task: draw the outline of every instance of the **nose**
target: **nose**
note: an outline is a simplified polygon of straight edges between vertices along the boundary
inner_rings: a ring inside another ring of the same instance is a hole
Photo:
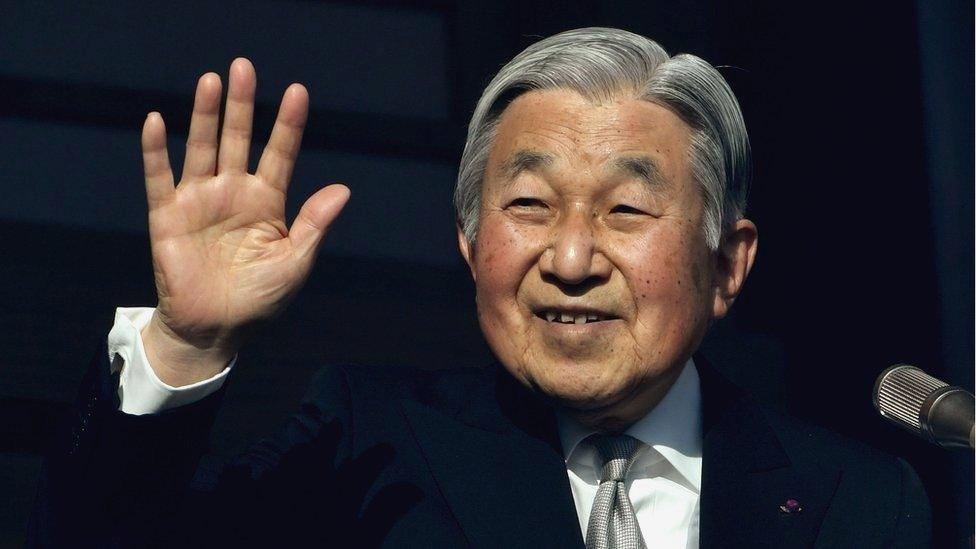
[[[584,211],[574,210],[552,227],[550,244],[540,258],[540,267],[542,274],[552,276],[566,284],[579,285],[592,278],[605,279],[611,275],[611,264],[600,248],[599,242],[593,216]]]

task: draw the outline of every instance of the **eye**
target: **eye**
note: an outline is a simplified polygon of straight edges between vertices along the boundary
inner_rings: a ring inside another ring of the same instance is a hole
[[[616,213],[628,214],[641,215],[646,213],[634,207],[624,204],[620,204],[613,207],[610,211],[611,214]]]
[[[519,197],[509,203],[507,207],[530,208],[541,208],[548,209],[547,204],[540,199],[531,197]]]

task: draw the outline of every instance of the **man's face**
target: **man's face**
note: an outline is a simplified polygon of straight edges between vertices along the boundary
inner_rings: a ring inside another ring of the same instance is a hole
[[[716,260],[704,241],[702,201],[688,162],[691,129],[670,110],[652,103],[625,97],[598,105],[569,90],[528,91],[507,107],[501,118],[485,174],[477,242],[472,250],[459,235],[460,246],[475,279],[480,326],[493,352],[515,378],[579,414],[597,417],[627,415],[627,409],[653,406],[665,393],[699,343],[711,319],[724,314],[729,301],[716,297]]]

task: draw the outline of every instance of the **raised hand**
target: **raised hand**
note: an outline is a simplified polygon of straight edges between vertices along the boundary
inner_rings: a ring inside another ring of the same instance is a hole
[[[212,72],[201,76],[196,91],[181,180],[176,186],[167,153],[165,127],[161,115],[151,112],[143,125],[142,144],[149,213],[149,230],[158,303],[152,322],[141,332],[150,364],[162,381],[178,387],[211,377],[227,364],[252,328],[280,313],[306,280],[326,232],[349,198],[349,189],[342,185],[330,185],[310,196],[289,228],[285,218],[285,200],[308,112],[308,93],[301,84],[292,84],[284,93],[272,133],[254,174],[248,174],[248,155],[250,146],[256,81],[255,70],[249,61],[240,57],[231,64],[223,126],[218,137],[221,90],[220,77]]]

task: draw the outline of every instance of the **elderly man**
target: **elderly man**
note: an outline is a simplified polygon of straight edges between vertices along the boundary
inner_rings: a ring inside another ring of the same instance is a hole
[[[202,458],[223,382],[248,334],[279,313],[307,277],[326,232],[350,196],[347,188],[334,184],[311,196],[289,228],[284,221],[284,199],[309,106],[307,92],[297,83],[286,89],[274,129],[254,175],[246,173],[256,77],[248,60],[232,63],[222,131],[218,132],[221,84],[217,74],[203,75],[197,88],[182,179],[174,185],[161,116],[152,112],[144,123],[143,144],[153,261],[159,301],[156,309],[122,309],[86,381],[73,429],[48,462],[31,528],[32,541],[38,545],[271,544],[523,547],[921,546],[928,543],[928,503],[913,471],[903,462],[765,410],[718,375],[695,351],[712,321],[727,314],[750,271],[757,249],[757,227],[743,216],[750,165],[749,141],[737,102],[719,72],[696,56],[670,56],[652,40],[615,29],[580,29],[536,42],[501,69],[485,90],[472,117],[455,190],[459,247],[475,282],[479,323],[498,363],[482,370],[433,373],[337,366],[320,372],[302,408],[282,434],[227,465]]]

